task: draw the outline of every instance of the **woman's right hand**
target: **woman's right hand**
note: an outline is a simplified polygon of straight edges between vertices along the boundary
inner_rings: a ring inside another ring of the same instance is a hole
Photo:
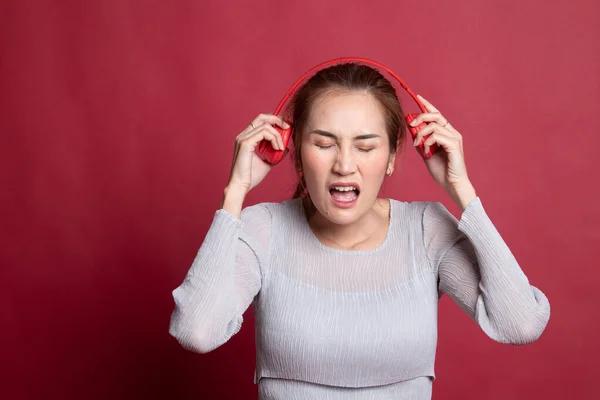
[[[285,129],[289,128],[289,125],[280,117],[270,114],[260,114],[236,138],[234,154],[232,164],[227,190],[235,189],[236,192],[242,192],[244,196],[261,182],[273,166],[261,160],[255,152],[256,148],[261,141],[265,139],[269,141],[275,150],[283,150],[283,143],[280,133],[271,125],[277,125]]]

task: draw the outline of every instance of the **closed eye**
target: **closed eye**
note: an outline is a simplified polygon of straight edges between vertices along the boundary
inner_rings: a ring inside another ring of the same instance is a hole
[[[314,145],[321,149],[327,149],[335,146],[331,145],[322,145],[316,144]],[[357,149],[361,152],[367,153],[375,149],[373,148],[359,148]]]

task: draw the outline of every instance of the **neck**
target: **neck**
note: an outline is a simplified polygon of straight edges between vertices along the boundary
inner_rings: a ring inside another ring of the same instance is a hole
[[[384,238],[389,220],[391,203],[386,199],[380,199],[378,198],[368,212],[360,218],[352,223],[343,225],[333,223],[316,210],[309,200],[304,199],[304,205],[309,224],[314,233],[320,240],[333,243],[338,247],[344,249],[351,249],[371,240],[376,235],[383,235]],[[382,231],[381,226],[383,222],[387,227]]]

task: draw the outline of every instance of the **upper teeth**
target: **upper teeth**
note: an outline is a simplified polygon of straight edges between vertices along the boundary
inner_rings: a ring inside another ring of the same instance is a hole
[[[333,189],[340,191],[349,191],[356,190],[356,188],[352,186],[337,186]]]

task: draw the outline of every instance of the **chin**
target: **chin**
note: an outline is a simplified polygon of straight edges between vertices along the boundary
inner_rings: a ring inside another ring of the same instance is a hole
[[[337,200],[332,197],[331,193],[325,193],[321,198],[321,200],[318,205],[314,204],[324,217],[333,223],[340,225],[353,223],[362,217],[366,211],[364,206],[365,200],[364,195],[359,193],[355,199],[344,201]]]

